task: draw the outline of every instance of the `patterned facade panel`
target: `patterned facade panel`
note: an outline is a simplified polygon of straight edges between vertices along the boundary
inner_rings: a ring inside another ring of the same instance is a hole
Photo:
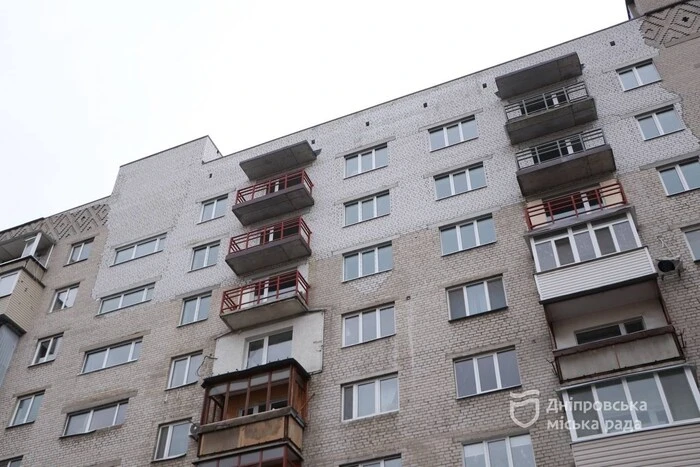
[[[647,43],[657,46],[669,46],[690,37],[700,34],[700,0],[692,0],[668,9],[647,16],[643,22],[641,27],[641,31]]]

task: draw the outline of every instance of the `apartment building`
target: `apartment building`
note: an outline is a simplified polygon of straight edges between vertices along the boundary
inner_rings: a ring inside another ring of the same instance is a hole
[[[700,284],[700,101],[700,1],[628,1],[631,21],[224,157],[207,136],[121,166],[112,195],[80,207],[0,232],[0,421],[0,466],[328,466],[343,467],[693,465],[700,463],[700,393],[698,389]]]

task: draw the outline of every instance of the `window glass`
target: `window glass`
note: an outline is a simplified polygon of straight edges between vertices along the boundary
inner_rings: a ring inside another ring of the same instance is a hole
[[[181,324],[191,323],[191,322],[195,321],[196,312],[198,303],[198,298],[193,299],[185,300],[184,304],[182,320]]]
[[[436,189],[436,195],[438,199],[451,196],[452,194],[450,183],[450,176],[445,176],[435,179]]]
[[[355,175],[359,173],[359,156],[352,156],[354,157],[349,157],[345,159],[346,163],[346,176],[350,176]]]
[[[476,120],[472,118],[472,119],[462,122],[462,126],[463,140],[473,139],[477,137],[477,131]]]
[[[375,412],[375,383],[373,382],[357,385],[358,405],[357,413],[359,417],[370,415]]]
[[[398,382],[397,378],[388,378],[380,381],[380,411],[385,412],[398,409]]]
[[[343,389],[343,420],[349,420],[353,418],[353,392],[354,386],[349,386],[344,388]]]
[[[443,129],[439,129],[430,132],[430,145],[432,150],[441,149],[439,148],[445,147],[445,141],[444,136]]]
[[[604,227],[606,228],[596,229],[595,233],[597,241],[601,254],[605,255],[617,252],[609,227]]]
[[[447,127],[446,131],[447,131],[448,146],[449,145],[455,144],[459,142],[460,142],[459,126],[458,125],[454,125],[454,126]]]
[[[345,225],[355,224],[355,223],[359,222],[359,218],[358,203],[345,204]]]
[[[554,241],[555,246],[557,251],[557,255],[561,266],[572,263],[575,261],[572,249],[568,238],[562,238]]]
[[[635,407],[637,416],[643,427],[653,426],[668,423],[668,419],[653,375],[643,375],[636,377],[631,377],[627,378],[627,382],[632,400],[640,402],[646,402],[646,410],[642,410],[641,406]]]
[[[693,189],[700,188],[700,162],[698,161],[682,164],[679,166],[689,189]]]
[[[678,193],[685,191],[676,168],[675,167],[670,169],[664,170],[660,172],[662,179],[664,185],[668,194],[670,195]]]
[[[615,237],[620,248],[620,251],[624,251],[636,248],[637,246],[637,242],[629,222],[621,222],[613,225],[613,229],[615,234]]]
[[[467,174],[466,172],[460,172],[452,175],[454,188],[454,193],[456,194],[463,193],[468,191]]]
[[[455,374],[457,382],[457,393],[458,397],[473,395],[477,393],[473,359],[464,360],[455,362]]]
[[[661,135],[653,119],[650,115],[649,117],[645,117],[638,120],[642,133],[645,139],[650,139]]]
[[[292,336],[293,332],[291,330],[278,334],[272,335],[267,339],[269,340],[268,347],[268,357],[267,361],[270,362],[281,360],[291,357],[292,351]]]
[[[460,226],[459,228],[462,246],[462,250],[463,250],[475,247],[477,245],[474,227],[474,223],[470,223]]]
[[[465,446],[464,449],[465,463],[466,467],[491,467],[487,466],[484,452],[483,443],[478,443]]]
[[[195,249],[194,252],[192,265],[192,269],[199,269],[205,266],[205,262],[206,252],[206,248]]]
[[[371,274],[376,272],[375,267],[375,250],[372,250],[361,253],[362,263],[362,271],[363,275]]]
[[[596,258],[596,256],[593,244],[590,235],[589,231],[583,231],[585,232],[578,233],[574,235],[574,238],[579,256],[580,261],[585,261]]]
[[[447,229],[444,229],[440,231],[442,250],[442,254],[445,255],[459,251],[459,248],[457,236],[457,228],[451,228]]]
[[[492,243],[496,241],[495,230],[492,217],[482,219],[478,220],[477,223],[480,244]]]
[[[113,406],[95,410],[93,413],[89,429],[90,431],[111,426],[112,427],[117,407]]]
[[[374,197],[372,199],[360,202],[361,206],[362,220],[366,220],[371,219],[375,217],[374,212]]]
[[[107,359],[106,366],[113,366],[118,364],[123,363],[128,361],[131,350],[132,345],[133,344],[129,343],[127,344],[110,348]]]
[[[509,465],[507,449],[505,440],[498,440],[496,441],[492,441],[487,443],[489,455],[489,461],[491,465],[500,466],[507,466]]]
[[[490,302],[491,309],[497,309],[502,308],[506,306],[506,301],[503,283],[501,279],[497,279],[488,282],[488,290]]]
[[[647,84],[661,79],[653,63],[648,63],[636,67],[639,76],[641,80],[641,84]]]
[[[143,256],[147,254],[153,253],[156,249],[157,239],[154,239],[147,242],[136,245],[135,256],[138,257]]]
[[[601,411],[606,428],[608,432],[622,431],[626,423],[628,427],[632,422],[632,418],[626,396],[621,381],[613,381],[615,382],[602,383],[596,385],[596,390],[599,400],[612,403],[601,405]]]
[[[225,215],[227,197],[223,197],[225,198],[218,199],[216,203],[215,210],[213,214],[214,218],[220,217]]]
[[[629,70],[619,74],[622,84],[624,90],[632,89],[638,86],[637,78],[635,76],[633,70]]]
[[[0,296],[8,295],[12,292],[15,284],[18,273],[13,273],[0,277]]]
[[[522,435],[510,438],[511,453],[514,467],[536,467],[534,456],[534,453],[532,447],[530,435]]]
[[[344,257],[344,276],[345,280],[355,279],[355,278],[359,277],[359,254],[355,254]]]
[[[486,299],[485,283],[477,283],[466,287],[468,306],[469,314],[472,315],[484,312],[488,310],[488,307]]]
[[[388,165],[388,149],[387,146],[375,149],[375,168],[379,168],[384,167]]]
[[[382,337],[392,335],[395,333],[394,307],[388,307],[380,310],[380,332]]]
[[[476,358],[477,363],[477,367],[479,374],[479,383],[481,392],[497,389],[498,385],[496,378],[496,374],[492,354],[487,356]]]
[[[392,269],[393,267],[392,250],[390,245],[388,246],[380,247],[378,250],[378,259],[379,271],[384,271]]]
[[[664,134],[672,132],[678,130],[682,128],[679,118],[674,108],[664,111],[656,113],[659,123]]]
[[[374,311],[363,313],[362,318],[362,330],[363,340],[367,341],[368,340],[376,339],[376,312]]]
[[[692,255],[695,260],[700,260],[700,230],[695,230],[693,231],[689,231],[685,233],[686,238],[691,250]]]
[[[386,215],[390,213],[390,199],[389,194],[383,194],[385,195],[378,196],[376,200],[377,205],[376,208],[377,216]]]
[[[362,172],[366,172],[367,171],[372,170],[372,152],[367,152],[369,153],[365,153],[360,156],[361,162],[361,168]]]
[[[601,433],[600,426],[597,414],[595,410],[591,410],[590,407],[593,407],[594,401],[593,395],[590,387],[574,388],[567,391],[571,405],[575,422],[576,431],[577,437],[582,437],[594,435]]]
[[[668,403],[673,419],[677,421],[700,418],[700,414],[685,373],[684,369],[680,368],[659,372],[660,381]]]
[[[516,354],[514,350],[502,352],[497,353],[497,357],[499,368],[499,373],[502,387],[510,387],[520,385],[520,377]]]
[[[264,339],[261,339],[249,342],[248,349],[248,353],[247,366],[248,368],[259,365],[263,364],[264,350]]]
[[[131,247],[130,249],[117,251],[116,256],[115,263],[120,263],[131,259],[134,251]]]
[[[544,271],[556,268],[557,267],[551,243],[547,241],[547,242],[540,243],[535,246],[537,258],[539,262],[541,272]]]
[[[472,190],[486,186],[486,182],[485,173],[483,166],[479,166],[473,168],[469,170],[469,174],[471,185]]]
[[[170,387],[175,387],[184,384],[183,382],[185,379],[187,368],[188,359],[183,359],[181,360],[177,360],[173,362],[172,372],[171,379],[171,383]]]
[[[344,339],[345,345],[349,345],[356,344],[360,342],[359,329],[360,315],[349,317],[344,319]]]
[[[190,363],[185,384],[196,382],[198,380],[198,376],[197,372],[198,372],[203,360],[203,356],[200,354],[196,355],[192,355],[190,358]]]
[[[69,417],[65,433],[65,435],[70,435],[87,432],[87,423],[90,412],[87,413],[80,414],[69,416]]]
[[[202,210],[202,216],[201,214],[202,221],[207,220],[209,220],[213,218],[214,208],[215,203],[212,201],[204,204],[203,203]]]
[[[467,316],[463,289],[459,288],[448,292],[449,307],[451,319],[454,319]]]

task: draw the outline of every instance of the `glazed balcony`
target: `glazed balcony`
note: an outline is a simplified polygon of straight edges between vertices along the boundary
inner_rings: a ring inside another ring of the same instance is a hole
[[[531,92],[537,89],[555,84],[562,81],[580,76],[582,73],[582,66],[576,52],[550,60],[497,77],[495,81],[498,89],[498,94],[501,99],[508,99],[517,95]]]
[[[307,405],[307,387],[309,375],[299,363],[291,358],[243,370],[207,378],[202,385],[205,389],[198,449],[198,457],[208,456],[273,444],[291,447],[297,453],[302,451]]]
[[[259,449],[239,454],[212,459],[197,463],[197,467],[302,467],[302,457],[287,445],[282,445]]]
[[[220,316],[229,327],[234,331],[273,321],[291,317],[308,311],[308,295],[309,285],[298,271],[275,276],[227,291],[223,295]]]
[[[517,144],[524,141],[571,128],[597,119],[597,111],[593,98],[589,95],[585,83],[577,83],[572,85],[553,90],[518,101],[505,107],[507,120],[506,129],[512,144]]]
[[[241,162],[239,163],[241,168],[250,180],[258,180],[289,171],[316,160],[316,153],[306,140]]]
[[[516,154],[518,166],[517,177],[521,191],[524,196],[529,196],[558,186],[572,183],[603,174],[613,172],[616,168],[612,150],[606,142],[601,128],[562,138],[525,149]]]
[[[247,233],[231,238],[226,262],[236,274],[240,275],[303,258],[311,255],[310,242],[311,231],[301,217],[262,227]]]
[[[314,205],[312,194],[313,184],[304,170],[287,174],[238,190],[232,211],[243,225],[249,225],[263,220],[290,213]]]
[[[0,325],[7,322],[18,334],[24,334],[28,330],[40,307],[40,298],[45,286],[42,281],[46,268],[33,256],[26,256],[0,264]]]

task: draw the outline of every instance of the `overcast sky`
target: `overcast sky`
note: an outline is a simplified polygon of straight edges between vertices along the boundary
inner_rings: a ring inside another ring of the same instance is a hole
[[[110,195],[120,165],[204,135],[210,135],[223,155],[581,36],[627,20],[624,0],[452,1],[242,1],[69,1],[0,0],[0,230],[49,215]]]

